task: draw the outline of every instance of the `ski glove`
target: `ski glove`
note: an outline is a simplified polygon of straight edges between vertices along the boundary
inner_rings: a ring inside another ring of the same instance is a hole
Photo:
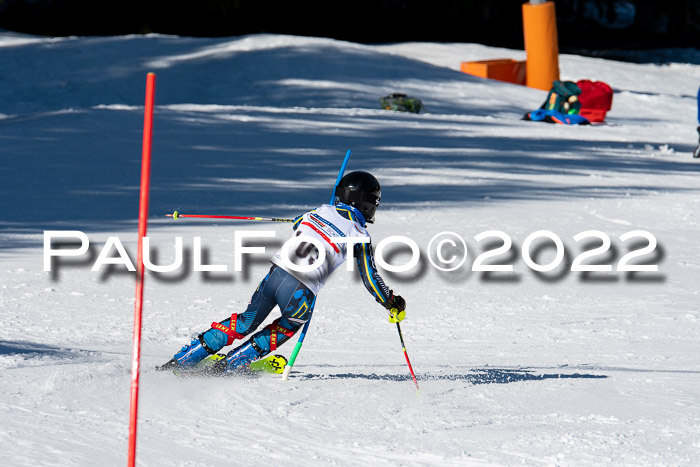
[[[405,300],[401,296],[395,295],[391,290],[389,297],[386,303],[386,306],[389,311],[389,321],[392,323],[397,323],[401,321],[405,318],[406,312],[405,313],[406,304]]]
[[[392,290],[389,290],[389,296],[383,304],[388,310],[394,309],[398,309],[398,311],[404,311],[406,307],[406,303],[404,299],[400,296],[394,294]]]
[[[402,310],[402,311],[397,310],[399,309],[394,308],[390,310],[389,311],[389,322],[392,323],[396,323],[400,322],[405,318],[406,312]]]

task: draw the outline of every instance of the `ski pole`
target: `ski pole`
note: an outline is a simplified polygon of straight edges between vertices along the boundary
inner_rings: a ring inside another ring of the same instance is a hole
[[[397,321],[396,323],[399,336],[402,347],[408,366],[411,375],[413,379],[415,385],[418,390],[420,390],[419,386],[418,385],[417,380],[411,365],[406,349],[399,322]]]
[[[295,346],[285,367],[283,372],[282,379],[285,381],[287,381],[293,365],[300,350],[307,330],[310,318],[306,323],[300,334],[298,341]]]
[[[172,217],[173,219],[184,218],[212,218],[223,219],[246,220],[258,221],[281,222],[294,222],[294,219],[284,218],[268,218],[258,217],[236,216],[212,215],[204,215],[184,214],[180,214],[177,210],[172,214],[166,214],[166,217]]]
[[[311,318],[309,318],[305,324],[300,335],[297,343],[294,348],[289,360],[284,369],[282,379],[287,382],[293,365],[299,352],[309,326]],[[334,205],[335,196],[335,192],[347,166],[352,151],[348,148],[343,162],[339,171],[329,203],[330,205]]]
[[[337,177],[332,194],[330,198],[329,204],[334,206],[335,196],[335,192],[340,181],[341,180],[346,168],[351,154],[351,150],[347,150],[344,160]]]

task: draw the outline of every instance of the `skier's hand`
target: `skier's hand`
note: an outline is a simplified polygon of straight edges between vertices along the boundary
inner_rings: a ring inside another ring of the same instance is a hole
[[[399,311],[398,309],[394,308],[393,308],[389,310],[389,322],[392,323],[396,323],[400,322],[405,318],[406,312],[403,310]]]
[[[392,309],[396,309],[399,311],[404,311],[406,307],[406,303],[404,299],[400,296],[394,295],[393,291],[390,291],[390,294],[386,304],[387,309],[391,310]]]
[[[395,295],[391,290],[389,298],[387,301],[387,307],[389,311],[389,319],[390,323],[397,323],[401,321],[405,318],[406,312],[405,313],[406,304],[405,300],[401,296]]]

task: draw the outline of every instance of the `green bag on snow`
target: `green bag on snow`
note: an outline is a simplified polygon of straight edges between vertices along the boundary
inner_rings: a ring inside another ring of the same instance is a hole
[[[380,99],[380,102],[383,109],[390,110],[415,113],[419,113],[422,108],[422,104],[421,100],[399,93],[393,93]]]
[[[579,114],[581,106],[578,97],[582,92],[580,87],[575,83],[571,81],[562,81],[556,80],[552,82],[552,87],[549,92],[545,101],[540,108],[546,110],[553,110],[565,114]]]

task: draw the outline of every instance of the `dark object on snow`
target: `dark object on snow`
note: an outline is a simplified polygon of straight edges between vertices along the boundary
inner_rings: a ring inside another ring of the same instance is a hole
[[[422,101],[418,99],[399,93],[393,93],[380,99],[380,102],[383,109],[388,110],[416,113],[420,113],[422,106]]]

